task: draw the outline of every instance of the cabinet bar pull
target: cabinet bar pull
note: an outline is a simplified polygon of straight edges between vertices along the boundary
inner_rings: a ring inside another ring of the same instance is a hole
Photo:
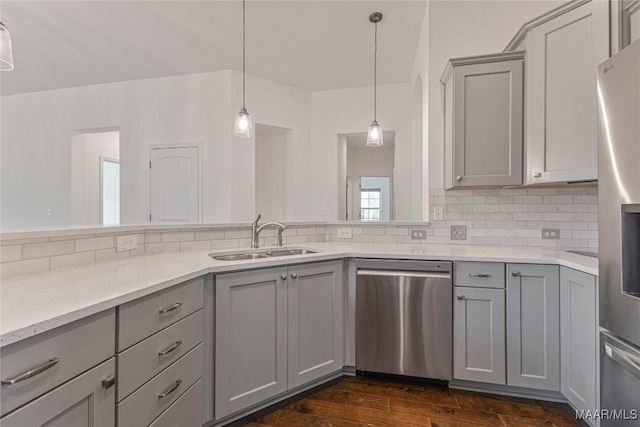
[[[490,278],[491,276],[490,274],[482,273],[469,273],[469,277],[476,278]]]
[[[178,301],[178,302],[159,310],[159,314],[164,314],[175,310],[184,304],[182,302]]]
[[[107,389],[111,387],[115,384],[115,376],[110,376],[107,378],[102,380],[102,386]]]
[[[182,344],[182,340],[177,340],[176,342],[169,347],[164,350],[158,352],[159,357],[160,356],[163,356],[168,354],[174,351]]]
[[[177,379],[173,385],[168,389],[164,392],[158,395],[158,398],[164,398],[168,396],[172,393],[181,385],[182,381],[181,379]]]
[[[10,385],[15,384],[33,377],[49,369],[58,363],[60,359],[56,357],[51,357],[49,361],[35,368],[21,374],[14,378],[8,379],[2,379],[1,382],[2,385]]]

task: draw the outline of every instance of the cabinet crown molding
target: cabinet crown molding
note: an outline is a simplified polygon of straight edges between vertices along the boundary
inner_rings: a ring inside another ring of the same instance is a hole
[[[507,52],[492,54],[488,54],[465,57],[453,58],[449,59],[441,78],[440,80],[444,85],[451,75],[454,67],[461,66],[495,62],[513,60],[524,60],[526,53],[525,51],[520,51],[516,52]]]
[[[598,0],[573,0],[559,7],[524,24],[504,49],[504,52],[510,52],[516,50],[524,39],[529,31],[538,26],[574,9],[592,1],[600,1]]]

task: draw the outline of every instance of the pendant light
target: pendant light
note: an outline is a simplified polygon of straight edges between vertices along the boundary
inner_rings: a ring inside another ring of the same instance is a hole
[[[382,129],[377,120],[377,24],[382,20],[383,16],[381,12],[374,12],[369,17],[369,21],[374,24],[375,28],[374,33],[374,119],[370,127],[368,132],[366,145],[374,147],[383,146],[383,134]]]
[[[250,138],[253,134],[253,121],[245,106],[245,100],[246,86],[245,82],[246,78],[246,29],[245,18],[246,14],[245,9],[245,0],[242,1],[243,28],[243,49],[242,47],[243,63],[242,88],[243,103],[241,110],[237,115],[235,121],[233,134],[237,137]]]
[[[10,71],[14,69],[11,41],[9,32],[6,26],[0,21],[0,71]]]

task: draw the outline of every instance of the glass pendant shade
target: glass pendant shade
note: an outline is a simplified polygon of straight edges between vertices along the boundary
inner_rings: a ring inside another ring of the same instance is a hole
[[[0,71],[10,71],[14,69],[11,41],[9,32],[5,25],[0,21]]]
[[[248,138],[252,136],[254,132],[254,126],[252,118],[245,108],[243,107],[237,115],[235,121],[233,134],[237,137],[241,137]]]
[[[383,132],[381,127],[378,122],[374,120],[371,125],[368,132],[366,145],[375,147],[383,145]]]

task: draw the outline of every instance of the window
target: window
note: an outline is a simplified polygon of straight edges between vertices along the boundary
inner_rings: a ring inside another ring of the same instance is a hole
[[[370,189],[361,189],[360,211],[361,221],[380,221],[381,205],[381,191],[379,188],[375,189],[368,188]]]

